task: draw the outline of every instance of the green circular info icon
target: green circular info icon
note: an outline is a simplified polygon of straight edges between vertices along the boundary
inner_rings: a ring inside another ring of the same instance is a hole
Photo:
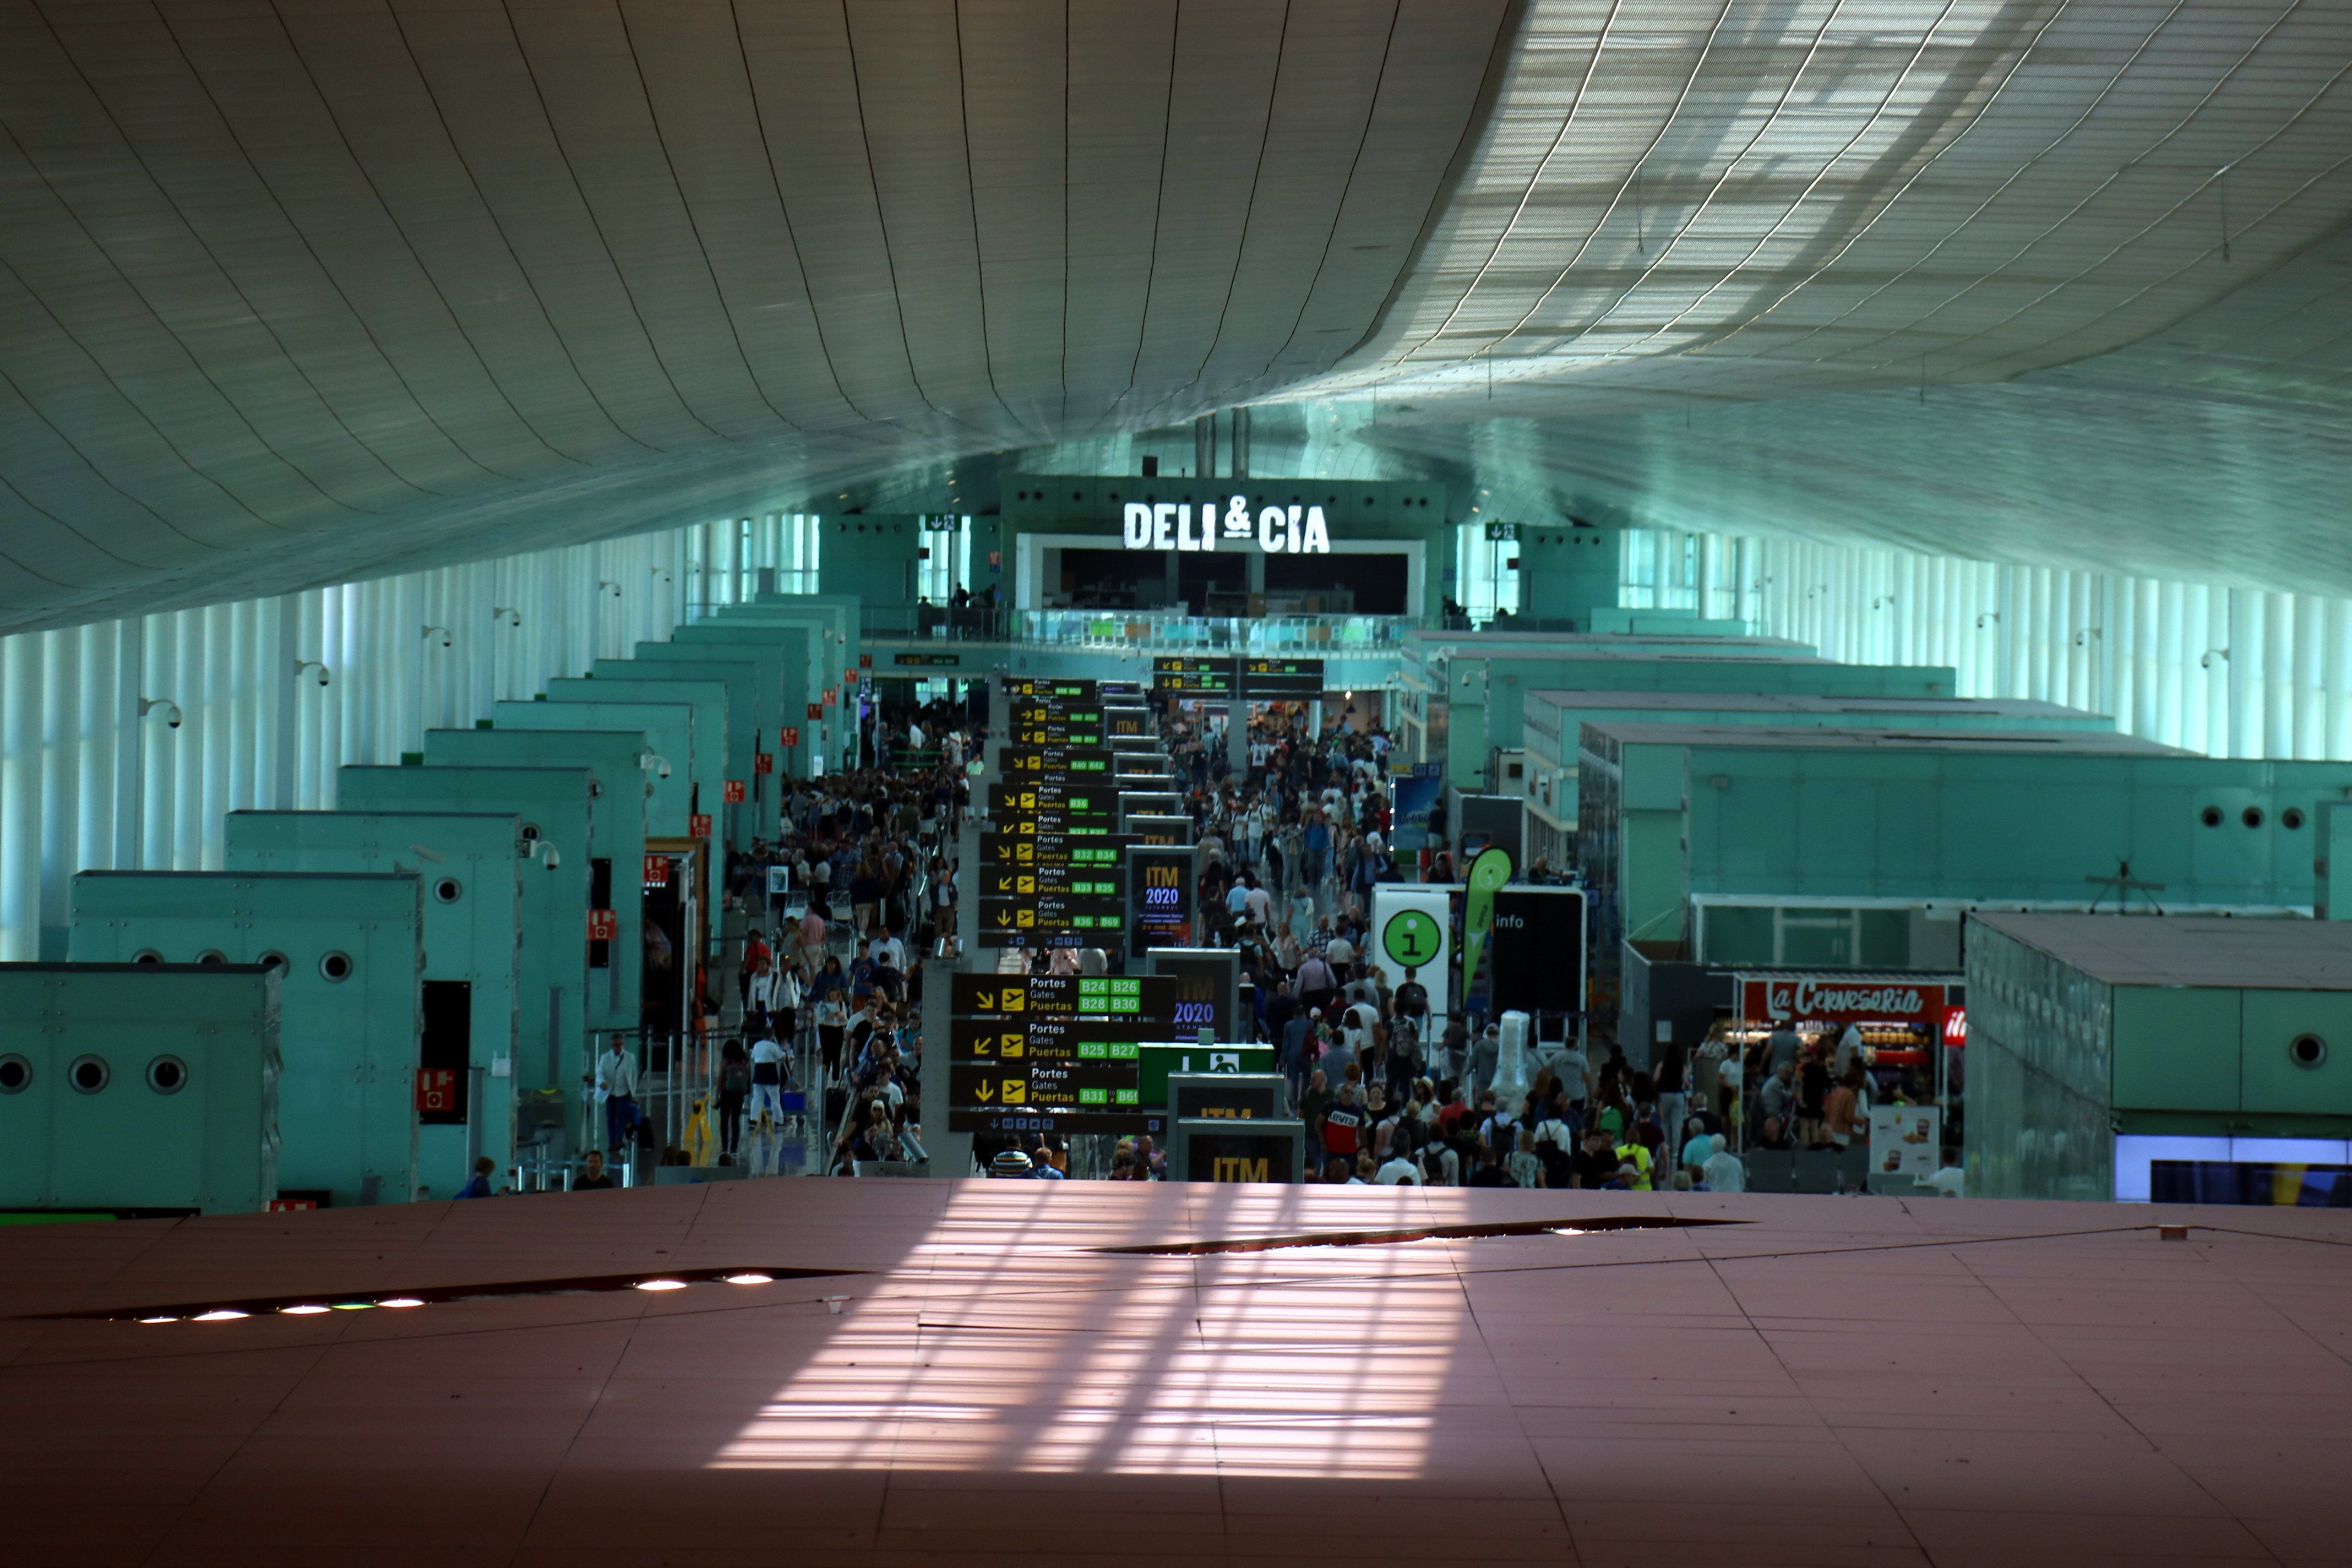
[[[1391,962],[1401,966],[1420,967],[1434,962],[1442,951],[1443,932],[1434,916],[1421,909],[1406,909],[1391,917],[1381,933],[1383,951]]]

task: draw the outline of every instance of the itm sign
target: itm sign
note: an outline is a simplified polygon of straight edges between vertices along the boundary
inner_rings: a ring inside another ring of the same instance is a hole
[[[1330,541],[1327,520],[1321,506],[1265,506],[1253,517],[1246,496],[1233,495],[1220,516],[1218,503],[1127,503],[1123,514],[1123,545],[1129,551],[1215,552],[1221,537],[1235,548],[1254,546],[1265,553],[1329,553]]]

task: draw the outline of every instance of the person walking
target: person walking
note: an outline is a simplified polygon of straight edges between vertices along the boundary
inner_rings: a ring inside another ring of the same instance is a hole
[[[739,1152],[745,1108],[751,1088],[751,1070],[740,1039],[730,1038],[724,1043],[718,1078],[718,1091],[722,1161],[731,1162]]]
[[[622,1037],[614,1036],[607,1054],[598,1058],[592,1080],[596,1099],[604,1107],[607,1145],[616,1158],[624,1153],[628,1137],[642,1119],[637,1103],[637,1063],[626,1053]]]

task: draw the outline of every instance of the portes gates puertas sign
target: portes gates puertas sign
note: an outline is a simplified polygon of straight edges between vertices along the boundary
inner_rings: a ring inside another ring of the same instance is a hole
[[[1840,1025],[1857,1023],[1906,1023],[1927,1027],[1939,1027],[1948,1005],[1946,984],[1866,976],[1793,976],[1747,977],[1742,982],[1741,1014],[1749,1022],[1787,1022]]]
[[[1255,547],[1263,553],[1329,553],[1330,537],[1325,512],[1321,506],[1268,505],[1253,514],[1246,497],[1234,494],[1221,511],[1218,503],[1126,503],[1123,511],[1123,544],[1130,551],[1215,552],[1222,538],[1230,548]]]

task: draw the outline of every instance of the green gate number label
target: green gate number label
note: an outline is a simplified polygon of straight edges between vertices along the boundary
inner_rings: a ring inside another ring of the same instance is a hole
[[[1388,959],[1400,966],[1420,967],[1434,962],[1442,949],[1442,932],[1434,917],[1424,910],[1407,909],[1391,917],[1383,929],[1381,942]]]

